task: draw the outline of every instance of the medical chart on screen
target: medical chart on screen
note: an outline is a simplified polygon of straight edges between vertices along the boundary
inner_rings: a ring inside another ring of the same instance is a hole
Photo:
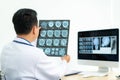
[[[89,37],[79,38],[79,53],[83,53],[83,54],[85,53],[92,54],[90,53],[95,54],[118,54],[116,52],[117,48],[116,50],[116,45],[117,41],[116,36],[100,36],[98,37]]]

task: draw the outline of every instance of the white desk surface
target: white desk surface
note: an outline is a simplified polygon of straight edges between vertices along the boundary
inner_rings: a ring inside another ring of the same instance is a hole
[[[116,77],[117,73],[110,72],[108,75],[109,76],[105,76],[93,77],[88,77],[84,78],[79,74],[65,77],[62,77],[61,80],[120,80],[120,79],[117,79]]]

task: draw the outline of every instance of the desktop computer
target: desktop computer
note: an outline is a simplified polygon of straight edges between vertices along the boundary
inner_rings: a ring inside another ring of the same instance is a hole
[[[115,28],[116,29],[109,29],[99,30],[83,31],[79,31],[78,34],[78,47],[77,51],[78,64],[97,66],[99,67],[97,72],[89,73],[87,74],[90,75],[98,76],[102,74],[106,74],[109,70],[109,68],[118,67],[119,65],[119,29]],[[87,73],[82,73],[85,74]]]

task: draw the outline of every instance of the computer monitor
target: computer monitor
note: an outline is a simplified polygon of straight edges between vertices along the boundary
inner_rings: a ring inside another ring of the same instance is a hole
[[[108,68],[111,67],[118,67],[119,57],[119,29],[105,29],[103,30],[96,30],[86,31],[82,31],[78,32],[78,64],[90,65],[99,66],[99,72],[108,72]]]

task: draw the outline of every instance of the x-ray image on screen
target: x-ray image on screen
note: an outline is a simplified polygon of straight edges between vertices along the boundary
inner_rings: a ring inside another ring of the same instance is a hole
[[[37,46],[38,48],[42,48],[46,55],[51,56],[57,56],[55,57],[63,56],[67,54],[68,40],[69,34],[70,20],[40,20],[39,23],[39,25],[41,28],[37,41]]]
[[[100,38],[96,37],[94,38],[93,39],[93,50],[100,50]]]
[[[101,46],[104,47],[110,47],[111,42],[110,37],[102,37],[101,40],[102,38],[101,43],[102,43]]]
[[[117,40],[116,42],[116,37],[112,37],[111,40],[111,48],[112,46],[111,50],[114,55],[116,53],[116,49],[117,45],[116,46]]]
[[[116,36],[99,36],[97,37],[89,37],[79,38],[79,53],[81,53],[85,54],[83,53],[92,54],[90,53],[95,54],[99,54],[97,53],[102,54],[116,54],[116,44],[117,46],[116,39],[117,41]]]

